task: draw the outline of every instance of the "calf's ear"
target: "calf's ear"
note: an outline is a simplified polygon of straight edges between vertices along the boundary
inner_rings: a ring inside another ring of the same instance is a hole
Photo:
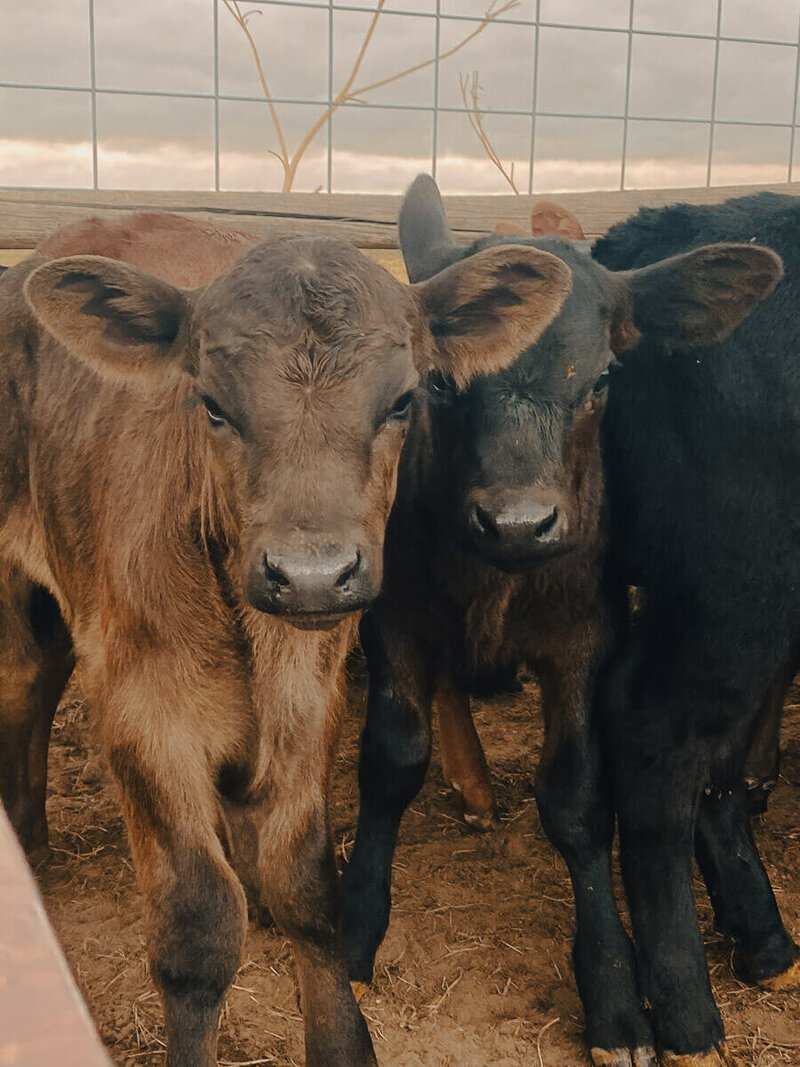
[[[419,174],[403,196],[398,222],[400,245],[410,282],[416,282],[431,275],[432,270],[436,270],[446,250],[453,246],[441,196],[435,180],[427,174]]]
[[[532,235],[556,234],[561,237],[568,240],[586,240],[580,221],[570,212],[559,204],[551,201],[539,201],[532,207],[530,223]]]
[[[412,287],[419,299],[433,340],[432,365],[463,385],[475,375],[492,373],[509,365],[539,338],[559,312],[572,287],[572,271],[557,257],[530,246],[503,245],[484,250],[445,269],[428,281]]]
[[[772,291],[782,275],[782,260],[768,248],[750,244],[721,243],[702,247],[690,252],[663,260],[647,267],[625,273],[628,282],[631,314],[634,326],[641,333],[670,347],[681,347],[707,344],[722,341]]]
[[[157,277],[124,263],[98,256],[87,255],[56,259],[41,266],[28,277],[24,287],[25,296],[36,317],[49,332],[70,351],[98,370],[118,376],[157,373],[175,365],[180,358],[178,341],[189,315],[188,294]]]

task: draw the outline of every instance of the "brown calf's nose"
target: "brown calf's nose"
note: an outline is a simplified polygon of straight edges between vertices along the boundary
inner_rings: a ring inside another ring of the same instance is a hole
[[[366,607],[375,595],[365,556],[358,547],[326,545],[321,549],[317,547],[300,551],[283,548],[258,550],[247,581],[248,598],[255,607],[267,613],[292,617],[315,616],[319,617],[334,616]]]

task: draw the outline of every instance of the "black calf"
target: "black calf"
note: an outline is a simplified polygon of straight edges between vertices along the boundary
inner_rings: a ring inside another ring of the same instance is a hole
[[[679,346],[667,353],[646,335],[613,382],[603,433],[611,525],[610,558],[614,582],[642,586],[645,598],[634,631],[612,671],[604,718],[619,816],[622,859],[636,942],[640,985],[652,1008],[651,1016],[658,1047],[685,1054],[709,1053],[708,1063],[722,1062],[722,1026],[711,994],[690,883],[694,845],[709,887],[720,927],[740,941],[739,964],[747,975],[776,986],[797,979],[797,949],[785,933],[747,824],[743,781],[747,748],[759,728],[759,708],[787,684],[787,667],[800,634],[800,482],[800,384],[798,299],[800,295],[800,204],[793,198],[762,194],[709,209],[686,206],[642,212],[595,244],[594,255],[612,270],[633,269],[710,241],[735,240],[767,243],[784,257],[785,274],[772,296],[722,343],[692,351]],[[763,751],[775,753],[775,711]]]
[[[537,672],[542,688],[547,740],[536,787],[543,824],[567,862],[576,896],[575,968],[586,1013],[587,1037],[595,1063],[613,1067],[654,1064],[654,1034],[640,1004],[634,955],[615,910],[608,867],[613,823],[612,802],[603,784],[593,708],[598,672],[609,654],[614,631],[603,567],[606,520],[599,434],[614,358],[632,346],[643,330],[660,345],[703,344],[724,336],[772,289],[781,269],[775,255],[749,244],[717,245],[637,271],[614,275],[560,239],[491,238],[467,249],[452,243],[434,182],[421,176],[406,195],[400,219],[401,244],[414,282],[492,243],[538,244],[564,259],[573,272],[573,289],[559,316],[535,346],[522,343],[519,359],[507,372],[476,381],[461,393],[449,382],[433,378],[415,403],[386,544],[384,591],[371,613],[365,648],[370,666],[370,694],[361,763],[361,809],[354,853],[345,876],[345,930],[352,979],[370,981],[374,955],[389,921],[391,860],[401,814],[423,781],[430,750],[430,718],[434,704],[439,713],[446,776],[460,796],[467,817],[483,826],[491,816],[491,793],[469,711],[469,695],[488,678],[506,677],[522,662]],[[703,1052],[722,1036],[716,1020],[710,1029],[701,1022],[665,1048]],[[679,820],[691,847],[691,812]],[[642,762],[630,779],[647,776]],[[705,963],[694,959],[698,977]]]

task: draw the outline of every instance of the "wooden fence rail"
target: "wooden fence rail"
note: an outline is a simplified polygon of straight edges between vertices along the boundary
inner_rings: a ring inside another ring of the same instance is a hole
[[[141,210],[169,210],[201,220],[218,222],[266,237],[290,233],[307,233],[340,238],[366,248],[392,248],[397,246],[396,224],[400,201],[400,196],[335,194],[57,190],[49,189],[25,190],[0,189],[0,248],[29,249],[61,225],[90,214],[102,215]],[[588,238],[596,237],[643,206],[659,206],[677,202],[712,203],[764,189],[800,196],[800,182],[771,185],[613,192],[568,193],[546,198],[559,201],[579,218]],[[444,198],[451,227],[456,238],[467,241],[492,230],[500,217],[515,222],[526,232],[531,205],[542,197],[514,196],[456,196]]]
[[[48,920],[31,872],[3,809],[0,804],[0,1067],[45,1067],[56,1063],[60,1067],[110,1067],[110,1061],[100,1042]]]

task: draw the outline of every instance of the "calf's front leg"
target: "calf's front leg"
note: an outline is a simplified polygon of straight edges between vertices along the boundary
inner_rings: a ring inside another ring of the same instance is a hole
[[[253,814],[259,824],[259,872],[265,901],[276,923],[291,939],[296,966],[305,1031],[306,1067],[376,1067],[377,1062],[366,1024],[355,1000],[345,960],[341,928],[340,886],[328,824],[325,791],[328,766],[311,761],[303,769],[272,786],[269,807]],[[296,789],[302,780],[304,795],[300,797]]]
[[[256,654],[255,694],[260,711],[259,740],[248,784],[239,798],[231,797],[225,805],[232,859],[260,913],[267,912],[292,941],[305,1029],[306,1067],[375,1067],[376,1061],[369,1033],[350,986],[342,942],[340,886],[328,821],[328,789],[343,704],[341,697],[345,656],[351,631],[347,629],[313,633],[299,637],[283,623],[263,628]],[[271,668],[277,660],[276,648],[284,662],[293,660],[293,668],[280,674]]]
[[[733,962],[739,977],[773,990],[796,988],[800,985],[800,952],[784,927],[773,891],[750,828],[739,762],[732,767],[714,774],[700,801],[695,837],[696,855],[714,908],[716,928],[737,942]]]
[[[759,712],[756,726],[748,751],[744,773],[748,812],[752,815],[763,814],[767,809],[769,799],[777,783],[780,770],[780,738],[784,704],[787,692],[800,666],[800,655],[795,648],[789,662],[781,667],[764,696]]]
[[[725,1047],[723,1024],[712,993],[704,948],[698,927],[692,883],[695,821],[713,743],[707,723],[719,722],[718,708],[709,696],[713,689],[690,684],[691,649],[668,646],[664,629],[653,626],[653,632],[639,634],[611,676],[605,719],[619,825],[621,862],[636,948],[639,987],[648,1004],[659,1056],[668,1067],[726,1067],[734,1062]]]
[[[457,797],[465,821],[478,830],[490,830],[495,823],[495,799],[488,764],[473,720],[469,695],[456,687],[448,678],[442,678],[439,683],[434,701],[439,723],[439,736],[443,775]]]
[[[109,752],[110,765],[121,788],[125,818],[146,906],[148,950],[153,978],[163,997],[167,1046],[167,1067],[214,1067],[216,1061],[217,1031],[222,1000],[239,967],[247,917],[243,888],[225,858],[214,827],[214,800],[209,787],[195,792],[190,782],[181,782],[181,764],[170,761],[170,767],[154,767],[130,745],[114,745]],[[166,770],[173,779],[168,795],[161,784]]]
[[[230,711],[231,680],[193,680],[187,671],[171,670],[174,661],[164,651],[153,663],[142,655],[139,668],[107,685],[107,671],[98,680],[88,664],[83,678],[91,703],[99,715],[103,746],[121,794],[122,807],[144,901],[148,952],[152,976],[163,998],[167,1049],[166,1067],[216,1067],[217,1032],[223,998],[237,971],[246,930],[247,914],[243,888],[227,860],[218,834],[219,808],[214,782],[219,750],[233,743],[225,713]]]
[[[431,704],[433,693],[431,658],[416,637],[414,622],[380,612],[367,615],[362,623],[361,637],[369,668],[369,690],[366,722],[362,738],[359,768],[360,802],[354,849],[344,873],[344,937],[350,975],[355,982],[366,985],[372,980],[375,955],[388,926],[391,907],[391,883],[392,863],[399,827],[405,810],[424,784],[431,753]]]
[[[640,1003],[633,947],[622,926],[615,905],[611,873],[611,850],[614,822],[611,798],[602,776],[600,747],[592,714],[596,654],[582,632],[573,642],[565,638],[560,649],[537,664],[542,691],[545,726],[545,740],[536,780],[536,797],[543,828],[567,865],[574,892],[576,919],[573,953],[575,975],[585,1013],[586,1037],[593,1063],[601,1067],[656,1067],[653,1035]]]

